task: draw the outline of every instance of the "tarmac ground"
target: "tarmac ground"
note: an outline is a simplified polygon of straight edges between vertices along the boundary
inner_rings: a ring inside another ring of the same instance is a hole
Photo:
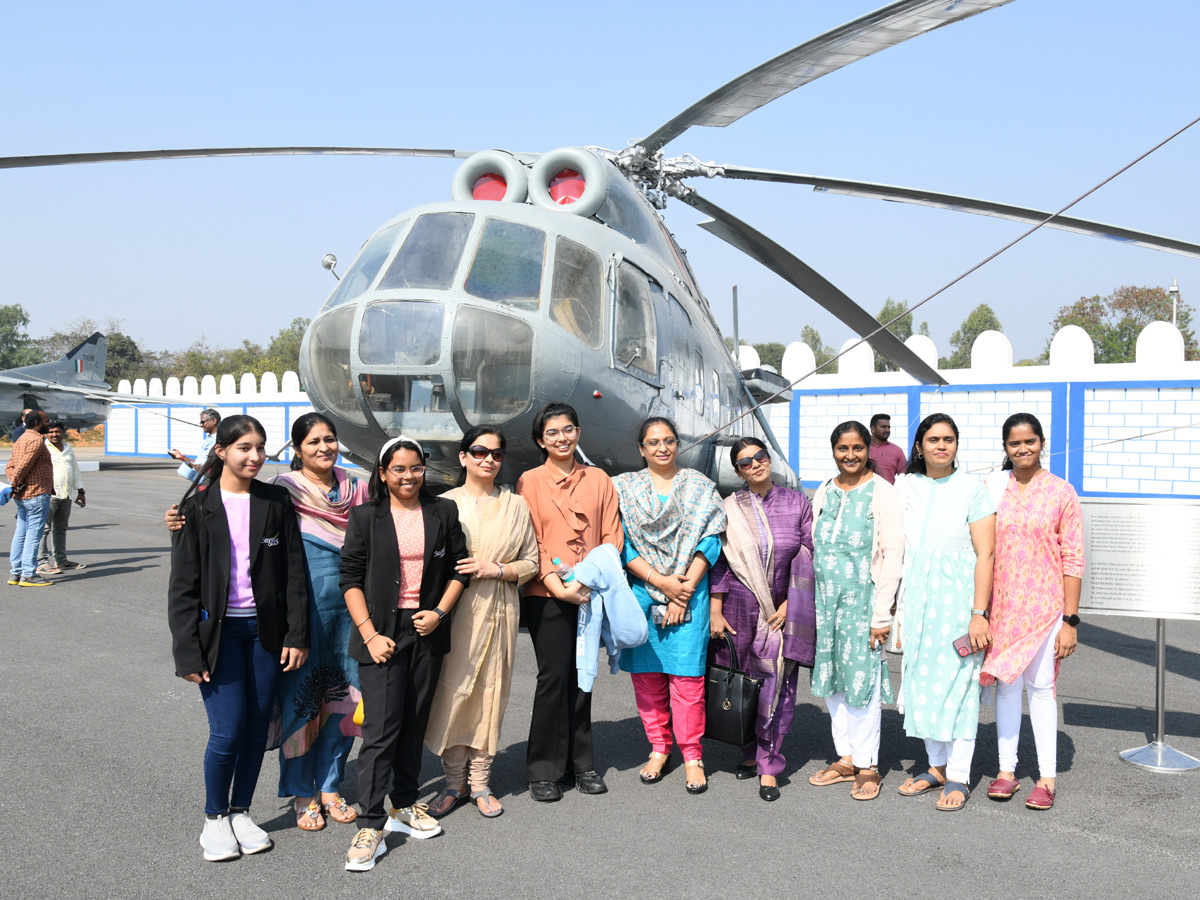
[[[1026,716],[1018,772],[1024,791],[1007,804],[990,801],[984,789],[998,766],[993,710],[981,714],[970,801],[952,816],[935,810],[936,793],[909,799],[895,793],[906,772],[924,770],[923,744],[905,736],[895,707],[883,710],[882,793],[875,802],[854,802],[846,784],[816,789],[806,779],[835,756],[824,705],[810,696],[803,672],[795,723],[782,749],[788,760],[777,803],[761,802],[755,781],[734,780],[739,750],[705,742],[710,789],[701,796],[687,795],[678,751],[663,782],[644,787],[636,776],[648,750],[626,674],[598,676],[593,707],[597,763],[610,788],[604,796],[567,795],[554,805],[533,803],[524,776],[524,753],[535,675],[532,647],[522,633],[511,698],[491,784],[507,812],[491,821],[467,804],[444,818],[444,835],[423,842],[389,835],[387,853],[371,873],[346,873],[341,862],[355,828],[333,824],[317,834],[298,831],[287,799],[276,797],[278,757],[268,753],[251,813],[276,841],[273,851],[222,864],[203,862],[197,841],[203,818],[202,758],[208,727],[197,689],[174,676],[165,613],[170,541],[160,518],[186,487],[169,460],[119,459],[83,448],[80,459],[99,459],[100,471],[85,473],[88,507],[73,510],[68,538],[69,556],[88,565],[42,590],[0,586],[0,883],[15,898],[336,897],[705,898],[1022,897],[1193,897],[1196,891],[1200,775],[1159,775],[1127,765],[1117,753],[1150,741],[1155,721],[1155,623],[1150,619],[1089,616],[1079,628],[1080,651],[1063,665],[1059,681],[1058,797],[1053,811],[1033,812],[1022,803],[1036,779],[1036,758]],[[1167,624],[1167,742],[1200,758],[1200,623],[1172,621]],[[441,783],[440,763],[427,751],[421,773],[429,798]],[[341,789],[350,802],[357,801],[355,748]],[[0,549],[11,540],[11,506],[0,512]],[[892,681],[898,688],[900,658],[892,656]]]

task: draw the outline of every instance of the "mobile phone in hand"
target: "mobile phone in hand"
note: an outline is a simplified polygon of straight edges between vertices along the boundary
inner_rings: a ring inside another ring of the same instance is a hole
[[[969,633],[953,641],[952,645],[955,651],[960,658],[965,658],[974,652],[972,648]]]

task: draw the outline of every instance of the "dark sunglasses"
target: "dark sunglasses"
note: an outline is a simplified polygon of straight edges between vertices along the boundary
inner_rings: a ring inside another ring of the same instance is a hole
[[[483,460],[490,454],[496,462],[502,462],[506,456],[506,451],[499,448],[493,449],[485,447],[481,445],[472,445],[466,452],[473,458],[477,460]]]
[[[770,457],[766,450],[760,450],[751,456],[738,458],[735,465],[740,469],[747,470],[751,468],[755,462],[765,463],[769,462]]]

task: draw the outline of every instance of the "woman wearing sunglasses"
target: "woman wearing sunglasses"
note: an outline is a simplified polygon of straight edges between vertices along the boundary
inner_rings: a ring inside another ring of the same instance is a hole
[[[471,428],[460,442],[459,459],[464,471],[460,485],[441,496],[457,504],[469,556],[458,563],[456,572],[472,577],[460,599],[450,626],[451,649],[445,657],[425,736],[425,747],[441,757],[446,779],[445,787],[430,804],[430,813],[439,818],[466,801],[469,780],[470,796],[482,816],[493,819],[504,811],[489,787],[491,765],[498,748],[501,725],[509,697],[519,624],[518,586],[530,580],[538,569],[537,543],[527,505],[520,496],[494,483],[506,454],[504,436],[494,427],[482,425]]]
[[[772,802],[780,797],[776,779],[787,763],[781,751],[782,740],[792,725],[799,666],[812,667],[815,653],[815,613],[812,550],[812,509],[805,494],[772,483],[770,455],[762,441],[749,436],[735,443],[729,456],[746,485],[723,501],[729,522],[722,540],[723,555],[713,568],[711,579],[711,636],[718,639],[730,634],[742,668],[763,681],[756,727],[757,741],[744,747],[744,759],[734,773],[739,780],[759,777],[760,798]],[[717,662],[728,665],[728,650],[721,646]]]

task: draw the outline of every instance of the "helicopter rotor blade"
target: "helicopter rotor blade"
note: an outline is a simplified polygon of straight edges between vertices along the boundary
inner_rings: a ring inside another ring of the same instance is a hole
[[[220,148],[176,149],[145,151],[120,151],[29,156],[0,157],[0,169],[160,159],[174,159],[226,157],[309,155],[365,155],[449,158],[468,158],[474,151],[459,151],[448,149],[410,148],[318,147],[252,147],[248,148]]]
[[[813,186],[814,191],[906,203],[947,210],[989,216],[1029,224],[1041,223],[1051,216],[1051,212],[991,201],[905,187],[735,166],[722,166],[724,177],[738,179]],[[1200,244],[1068,216],[1057,216],[1043,226],[1083,235],[1110,239],[1119,242],[1200,259]]]
[[[687,203],[712,218],[699,226],[748,255],[796,287],[860,335],[866,337],[879,329],[882,324],[838,288],[793,254],[751,226],[692,191],[681,198]],[[949,383],[890,331],[882,330],[867,339],[871,346],[921,383],[943,385]]]
[[[809,40],[737,77],[690,106],[636,144],[653,153],[694,125],[724,127],[798,87],[844,66],[917,36],[1005,4],[1012,0],[899,0]]]

